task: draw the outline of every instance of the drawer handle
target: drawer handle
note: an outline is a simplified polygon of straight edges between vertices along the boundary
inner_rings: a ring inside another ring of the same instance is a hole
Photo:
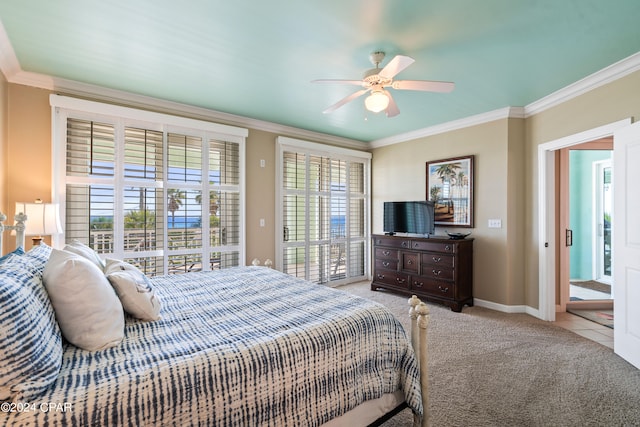
[[[405,241],[404,240],[401,244],[402,247],[407,247],[407,242]]]
[[[412,263],[413,263],[411,259],[409,259],[407,263],[409,264],[407,265],[412,265]]]
[[[397,278],[396,277],[396,281],[399,283],[403,284],[405,281],[405,279]]]
[[[439,257],[433,256],[432,259],[435,263],[439,263],[441,261],[441,257]]]
[[[414,286],[417,287],[423,287],[424,285],[424,283],[422,282],[416,282],[418,281],[414,282]]]
[[[383,279],[385,278],[384,274],[377,274],[377,278],[379,279]]]
[[[382,252],[384,256],[386,256],[390,255],[390,251],[389,250],[385,250]]]
[[[439,284],[438,288],[441,292],[445,293],[448,292],[449,288],[447,287],[444,288],[440,285]]]
[[[417,242],[414,243],[414,248],[415,248],[419,247],[419,243]]]
[[[451,246],[450,245],[446,245],[445,247],[445,251],[449,251],[451,250]]]
[[[382,264],[384,267],[388,267],[390,264],[389,262],[385,261],[383,261]]]
[[[440,270],[434,270],[436,269],[432,270],[434,276],[440,276],[440,275],[442,271]]]

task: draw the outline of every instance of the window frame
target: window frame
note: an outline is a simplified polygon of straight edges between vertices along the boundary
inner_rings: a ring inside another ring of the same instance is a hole
[[[212,141],[221,141],[238,144],[238,185],[226,187],[237,187],[239,194],[239,210],[238,214],[239,228],[238,244],[233,246],[238,255],[238,265],[245,265],[246,255],[246,219],[245,149],[248,129],[166,114],[58,95],[50,95],[50,103],[52,110],[52,200],[60,205],[60,215],[64,231],[66,216],[66,191],[67,181],[66,166],[67,118],[109,123],[115,126],[116,156],[113,182],[121,184],[135,182],[136,178],[124,178],[124,148],[121,143],[124,139],[124,127],[131,127],[162,132],[166,147],[169,132],[201,138],[204,159],[202,168],[202,181],[199,185],[185,184],[190,187],[197,187],[206,194],[213,188],[225,188],[225,184],[218,186],[209,183],[209,152],[204,151]],[[167,189],[182,185],[168,179],[167,165],[168,159],[165,153],[163,177],[162,182],[145,181],[143,186],[147,188],[161,188],[166,201]],[[162,250],[165,261],[164,272],[167,273],[167,260],[170,255],[178,255],[166,250],[168,230],[165,225],[163,241],[165,246]],[[65,234],[52,236],[52,246],[61,248],[65,243]],[[204,257],[216,251],[216,247],[204,243],[200,251]],[[84,181],[90,184],[104,182],[112,179],[103,180],[90,177],[75,181]],[[124,231],[114,223],[114,237],[119,238]],[[209,222],[202,220],[202,235],[209,231]],[[114,200],[114,210],[119,211],[122,206],[122,200]],[[124,255],[124,248],[114,249],[113,257]],[[208,209],[203,202],[202,211],[203,220]],[[209,270],[209,263],[203,263],[203,270]]]

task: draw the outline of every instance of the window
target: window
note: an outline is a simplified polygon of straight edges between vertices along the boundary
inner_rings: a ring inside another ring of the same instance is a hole
[[[54,184],[57,202],[62,206],[65,233],[60,243],[78,240],[90,246],[104,256],[126,260],[150,275],[217,269],[239,265],[244,259],[243,208],[244,200],[242,176],[246,129],[242,129],[121,107],[117,107],[53,95],[51,99],[55,114],[54,149]]]
[[[278,191],[279,222],[276,227],[283,232],[278,242],[277,268],[286,273],[318,283],[335,283],[353,281],[365,278],[368,273],[369,246],[370,153],[361,152],[279,137],[278,142],[278,172],[279,180]]]

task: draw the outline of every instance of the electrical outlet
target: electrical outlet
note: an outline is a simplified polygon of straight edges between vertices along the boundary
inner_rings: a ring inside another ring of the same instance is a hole
[[[261,227],[265,227],[265,219],[261,218],[259,221],[259,226]]]
[[[266,164],[266,161],[264,159],[260,159],[260,162],[259,163],[261,168],[265,168]]]
[[[491,228],[502,228],[501,219],[489,219],[488,222],[488,227]]]

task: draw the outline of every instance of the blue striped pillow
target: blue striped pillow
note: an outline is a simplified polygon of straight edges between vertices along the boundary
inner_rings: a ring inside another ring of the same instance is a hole
[[[61,333],[55,318],[54,311],[42,282],[42,277],[27,257],[14,254],[5,259],[0,269],[0,400],[28,400],[38,397],[57,377],[61,367],[63,350]]]
[[[32,263],[35,268],[35,270],[41,277],[44,270],[46,264],[50,256],[52,251],[51,247],[43,243],[39,245],[35,246],[24,255],[32,262]]]

